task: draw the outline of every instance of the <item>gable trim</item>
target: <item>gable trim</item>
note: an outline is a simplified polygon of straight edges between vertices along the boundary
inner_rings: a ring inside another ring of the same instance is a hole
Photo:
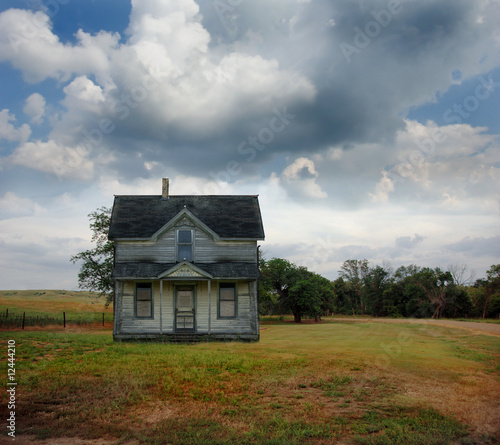
[[[184,262],[179,263],[165,271],[158,276],[159,279],[165,279],[169,278],[174,279],[188,278],[193,279],[199,278],[208,279],[213,279],[213,276],[207,272],[186,261],[182,261]],[[198,275],[199,276],[171,276],[171,275],[183,268],[186,268]]]
[[[180,221],[184,218],[186,218],[191,221],[194,225],[207,233],[211,236],[216,240],[220,240],[220,236],[200,220],[191,212],[185,207],[179,212],[168,222],[150,237],[149,239],[156,242],[158,238],[166,232],[171,229]]]

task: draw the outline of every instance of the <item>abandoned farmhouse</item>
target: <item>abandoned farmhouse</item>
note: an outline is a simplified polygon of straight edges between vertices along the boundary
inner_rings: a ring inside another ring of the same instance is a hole
[[[161,195],[139,195],[115,196],[108,238],[115,242],[115,261],[113,275],[115,281],[114,340],[151,339],[182,340],[188,338],[230,339],[255,341],[259,339],[258,306],[258,240],[265,240],[258,196],[196,195],[169,195],[169,181],[164,177]]]

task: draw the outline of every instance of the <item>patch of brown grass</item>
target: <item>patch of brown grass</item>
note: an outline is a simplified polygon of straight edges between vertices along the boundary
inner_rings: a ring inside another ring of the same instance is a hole
[[[410,373],[395,373],[393,377],[402,391],[396,399],[402,403],[418,403],[424,406],[431,406],[443,413],[456,416],[459,420],[471,426],[477,435],[500,435],[500,387],[497,377],[481,372],[461,373],[457,381],[453,382],[430,377],[424,380]]]
[[[82,439],[75,437],[69,437],[53,438],[40,440],[36,439],[36,436],[30,435],[23,435],[15,437],[15,445],[117,445],[117,439]],[[136,445],[139,443],[134,440],[133,441],[121,442],[120,441],[121,445]],[[12,442],[4,442],[7,444]]]

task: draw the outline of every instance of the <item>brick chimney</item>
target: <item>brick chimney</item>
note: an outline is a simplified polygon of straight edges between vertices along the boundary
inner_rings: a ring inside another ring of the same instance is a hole
[[[163,178],[162,181],[162,198],[168,198],[169,196],[169,178]]]

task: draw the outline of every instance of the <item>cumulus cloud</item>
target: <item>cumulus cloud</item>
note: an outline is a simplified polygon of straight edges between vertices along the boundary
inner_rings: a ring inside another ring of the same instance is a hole
[[[31,117],[31,122],[37,124],[41,124],[45,113],[45,107],[46,103],[45,99],[41,94],[37,93],[33,93],[33,94],[29,96],[26,100],[23,110],[24,113]]]
[[[99,107],[103,105],[105,99],[102,88],[98,85],[97,85],[85,76],[78,76],[68,85],[63,90],[66,96],[63,101],[63,104],[69,109],[81,109],[90,111],[99,112]]]
[[[88,159],[88,151],[86,147],[68,147],[60,145],[52,140],[45,142],[38,140],[34,142],[27,142],[17,147],[13,153],[5,163],[12,165],[19,165],[54,175],[60,178],[71,179],[88,179],[92,178],[94,170],[94,161]]]
[[[316,182],[319,175],[315,168],[314,162],[307,158],[302,157],[296,159],[293,163],[287,166],[282,173],[282,178],[285,185],[293,194],[301,197],[320,198],[326,198],[327,195]]]
[[[62,44],[52,30],[50,19],[44,13],[10,9],[0,14],[0,30],[0,60],[10,61],[13,66],[21,70],[26,79],[36,82],[52,77],[68,84],[63,89],[65,96],[62,102],[66,110],[55,123],[52,138],[59,144],[76,145],[82,137],[82,132],[98,128],[102,118],[106,120],[116,133],[107,132],[103,146],[117,150],[143,151],[144,147],[138,140],[147,137],[153,145],[149,162],[159,162],[160,153],[170,156],[170,163],[190,162],[192,151],[200,152],[199,142],[218,149],[206,158],[216,167],[234,155],[239,141],[253,132],[263,114],[272,115],[273,108],[312,102],[317,91],[306,76],[294,70],[283,68],[275,57],[265,57],[236,49],[222,52],[210,46],[211,36],[203,26],[198,6],[193,0],[133,2],[126,42],[119,44],[117,35],[101,31],[93,36],[79,29],[74,43]],[[117,134],[128,139],[128,145],[117,140]]]
[[[26,141],[29,137],[31,133],[31,129],[28,124],[23,124],[17,128],[11,123],[17,121],[14,115],[9,113],[9,110],[3,109],[0,113],[0,140],[3,139],[10,141],[22,142]]]
[[[61,43],[57,35],[53,34],[50,19],[47,14],[41,11],[35,12],[17,9],[10,9],[0,14],[0,61],[10,61],[15,68],[20,69],[27,81],[34,82],[40,82],[47,78],[67,80],[74,74],[96,73],[106,72],[109,65],[108,56],[112,49],[116,47],[118,40],[118,35],[102,32],[92,36],[80,30],[77,34],[78,43],[74,45],[66,45]]]
[[[391,199],[409,199],[408,192],[415,198],[424,196],[430,202],[439,202],[450,208],[463,203],[470,199],[487,207],[497,199],[500,182],[500,169],[496,167],[500,159],[497,136],[487,133],[485,128],[462,124],[448,125],[439,127],[432,120],[425,124],[407,120],[405,130],[398,133],[391,157],[382,156],[378,165],[381,169],[381,176],[375,186],[374,192],[367,193],[373,202],[386,202]]]

